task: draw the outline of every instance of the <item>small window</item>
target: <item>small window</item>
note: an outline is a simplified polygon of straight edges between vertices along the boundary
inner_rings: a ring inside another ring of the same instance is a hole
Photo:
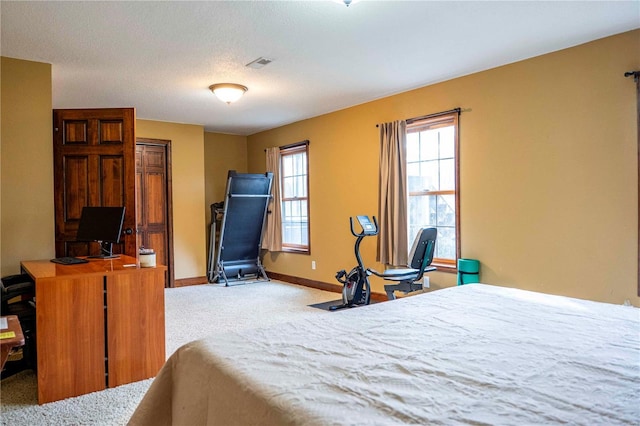
[[[459,202],[458,179],[458,113],[449,113],[407,124],[407,159],[409,227],[409,239],[410,245],[421,227],[436,227],[438,232],[434,258],[434,263],[446,266],[455,267],[459,251]]]
[[[283,251],[309,252],[309,205],[308,182],[308,144],[281,149],[280,153],[281,159],[281,192],[282,214],[282,240]]]

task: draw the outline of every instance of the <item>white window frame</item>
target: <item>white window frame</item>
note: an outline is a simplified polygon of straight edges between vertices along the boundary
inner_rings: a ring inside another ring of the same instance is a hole
[[[281,190],[280,194],[282,209],[282,251],[287,252],[306,253],[310,253],[310,222],[309,207],[310,203],[309,196],[309,166],[308,141],[304,143],[287,146],[280,149],[280,183]],[[304,177],[304,189],[302,194],[299,193],[292,197],[285,197],[286,179],[294,177],[293,175],[285,175],[283,164],[287,156],[304,154],[305,169],[302,174],[295,175]],[[301,226],[306,226],[306,244],[287,241],[287,226],[292,226],[294,223]],[[295,220],[289,220],[286,211],[286,204],[294,202],[304,202],[306,206],[305,216],[300,216]]]
[[[446,127],[453,126],[454,136],[454,145],[453,149],[454,157],[454,189],[436,190],[420,190],[409,191],[407,205],[410,205],[410,198],[424,196],[454,195],[455,199],[454,203],[455,207],[455,258],[448,258],[438,257],[437,252],[438,240],[436,240],[436,253],[432,264],[440,269],[456,271],[457,265],[457,261],[460,257],[460,203],[459,172],[460,168],[459,143],[459,111],[456,110],[443,113],[431,115],[427,117],[413,120],[407,120],[407,137],[412,133],[417,133]],[[409,233],[415,226],[423,227],[429,224],[411,224],[411,217],[407,217]],[[407,149],[407,168],[409,168],[409,164],[417,162],[415,158],[410,158]],[[413,242],[415,235],[409,235],[408,240],[410,244]],[[438,157],[439,162],[442,158],[439,152]],[[430,225],[439,228],[437,224]],[[407,215],[410,215],[410,209]]]

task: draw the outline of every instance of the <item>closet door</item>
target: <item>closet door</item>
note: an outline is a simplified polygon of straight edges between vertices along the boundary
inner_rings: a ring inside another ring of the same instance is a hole
[[[167,283],[168,287],[174,287],[172,236],[172,203],[170,153],[171,141],[165,140],[137,138],[136,149],[136,190],[137,218],[136,225],[139,245],[155,250],[157,264],[164,265],[168,267]]]
[[[56,256],[75,256],[99,254],[99,246],[95,243],[75,242],[80,215],[84,206],[125,206],[126,210],[121,243],[113,246],[114,253],[121,253],[137,257],[137,245],[135,229],[136,208],[135,201],[135,111],[132,107],[123,109],[66,109],[53,111],[55,234],[55,244]]]

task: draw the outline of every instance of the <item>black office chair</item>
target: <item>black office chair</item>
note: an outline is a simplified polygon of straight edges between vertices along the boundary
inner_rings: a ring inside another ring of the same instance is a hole
[[[37,362],[36,351],[36,327],[35,292],[35,285],[29,274],[20,274],[3,277],[0,281],[0,291],[1,297],[0,312],[2,316],[13,315],[17,316],[21,326],[25,340],[25,345],[21,348],[22,354],[18,352],[16,357],[10,355],[9,359],[0,375],[2,379],[6,378],[16,373],[26,369],[36,369]]]
[[[389,300],[393,300],[396,298],[394,292],[401,291],[406,294],[415,291],[422,290],[423,286],[421,281],[424,273],[436,270],[436,267],[430,266],[433,259],[437,233],[437,228],[421,228],[417,234],[410,253],[411,260],[409,264],[409,268],[395,269],[388,269],[381,273],[371,269],[368,269],[372,274],[389,281],[396,281],[397,284],[384,285],[384,288]]]

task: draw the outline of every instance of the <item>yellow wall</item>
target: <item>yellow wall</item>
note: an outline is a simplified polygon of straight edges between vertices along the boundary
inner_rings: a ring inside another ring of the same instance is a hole
[[[638,183],[636,101],[635,84],[623,72],[640,68],[640,30],[636,30],[524,61],[426,87],[260,133],[248,137],[248,164],[250,172],[264,172],[264,148],[310,139],[311,255],[269,254],[264,261],[267,270],[334,284],[335,271],[354,266],[353,239],[348,230],[348,218],[357,214],[377,215],[378,157],[378,134],[375,124],[461,107],[465,110],[460,119],[461,209],[462,256],[481,260],[481,280],[487,283],[615,303],[628,299],[635,305],[640,305],[637,294],[638,242]],[[375,262],[375,239],[369,238],[361,244],[366,266],[383,268]],[[431,274],[432,288],[455,285],[455,275],[439,272]],[[373,291],[382,292],[382,280],[373,279]],[[311,270],[311,260],[317,260],[317,270]]]
[[[1,181],[0,254],[0,276],[18,273],[20,260],[54,257],[53,147],[52,140],[52,98],[51,65],[2,57],[1,62],[1,131],[0,154]]]
[[[241,173],[247,173],[247,140],[245,136],[232,135],[215,133],[205,132],[204,140],[205,176],[205,187],[206,223],[211,224],[211,204],[224,201],[227,179],[229,170],[235,170]],[[212,256],[209,253],[210,231],[206,233],[208,242],[207,249],[207,256]]]
[[[640,68],[640,31],[634,31],[495,69],[411,91],[244,138],[217,134],[205,134],[201,126],[137,120],[137,137],[172,139],[175,264],[176,279],[205,276],[209,203],[221,200],[228,169],[264,173],[264,148],[310,139],[311,255],[268,254],[264,260],[267,270],[334,284],[335,271],[354,266],[353,239],[348,230],[348,216],[377,213],[378,132],[374,124],[459,107],[469,110],[461,115],[462,255],[482,260],[482,282],[617,303],[629,298],[637,306],[637,189],[636,103],[634,82],[622,73]],[[2,275],[18,272],[20,259],[53,257],[54,250],[52,142],[51,127],[51,65],[2,57],[1,227],[0,266]],[[367,265],[375,268],[375,238],[364,240],[361,251]],[[455,274],[433,273],[431,281],[434,288],[455,285]],[[374,291],[382,293],[382,281],[374,280]],[[317,261],[317,270],[311,270],[311,260]]]
[[[224,200],[227,178],[229,170],[235,170],[241,173],[247,173],[247,138],[242,136],[205,132],[204,137],[205,179],[205,201],[207,212],[206,217],[207,223],[210,223],[210,205]]]
[[[206,235],[207,227],[205,223],[205,174],[203,154],[204,148],[204,131],[202,126],[137,119],[136,124],[136,137],[171,140],[172,180],[174,248],[175,279],[202,277],[206,276]]]

